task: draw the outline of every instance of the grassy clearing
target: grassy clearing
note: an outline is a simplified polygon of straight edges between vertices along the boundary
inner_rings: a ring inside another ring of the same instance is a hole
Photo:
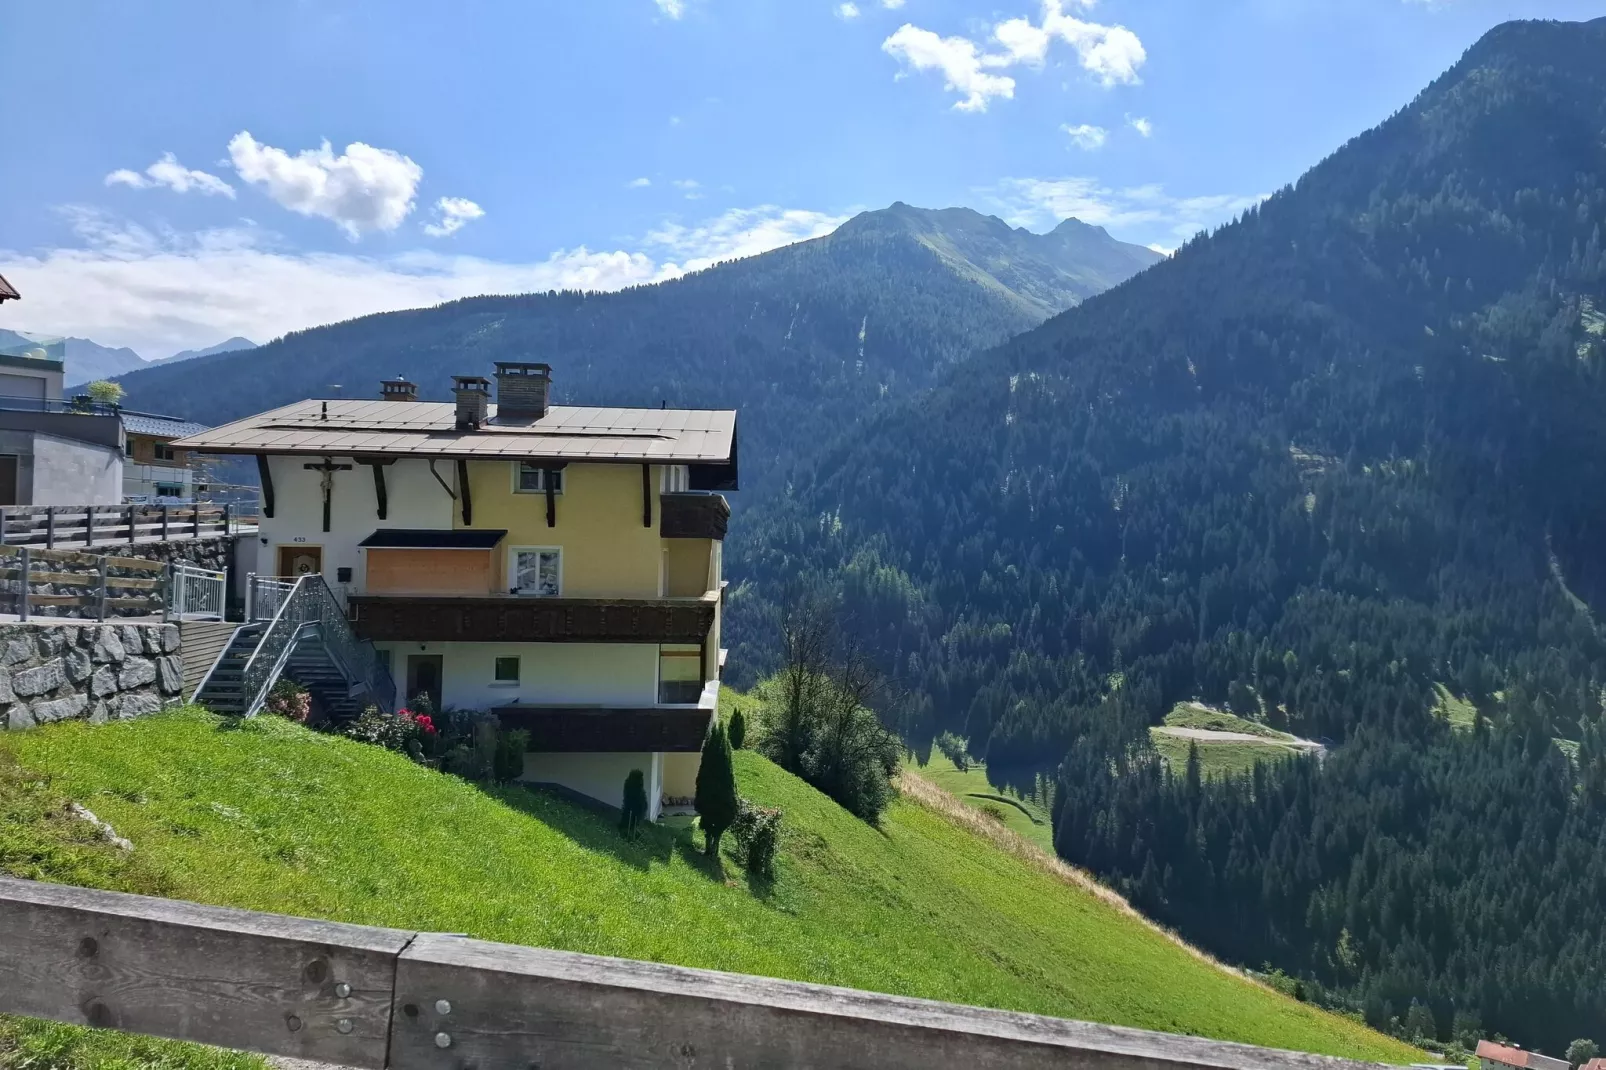
[[[1048,810],[1037,801],[1023,798],[992,785],[988,779],[983,765],[972,765],[969,770],[961,772],[947,757],[934,752],[927,765],[919,768],[918,774],[979,812],[999,818],[1004,826],[1049,853],[1053,853],[1052,821]]]
[[[26,818],[0,827],[0,857],[11,872],[256,909],[406,928],[466,932],[481,938],[783,977],[1385,1061],[1410,1062],[1413,1050],[1349,1021],[1327,1015],[1213,966],[1100,894],[1033,860],[1001,850],[953,815],[906,797],[895,802],[880,830],[857,822],[829,800],[749,751],[735,755],[742,792],[786,812],[778,879],[773,886],[747,880],[727,859],[713,869],[702,859],[694,831],[650,828],[638,843],[622,842],[610,819],[522,789],[488,790],[423,769],[393,754],[266,717],[232,728],[198,710],[101,726],[66,724],[0,736],[0,749],[29,772],[0,780],[0,799]],[[64,797],[79,800],[136,844],[130,857],[49,816]]]
[[[1259,722],[1240,717],[1227,711],[1218,710],[1193,702],[1183,702],[1177,704],[1164,720],[1164,726],[1256,735],[1274,741],[1295,739],[1290,734],[1278,731]]]
[[[1436,698],[1433,712],[1443,717],[1455,728],[1469,732],[1473,730],[1477,722],[1479,715],[1477,708],[1470,702],[1452,692],[1446,685],[1437,682],[1433,685]]]
[[[1187,760],[1191,743],[1197,742],[1201,771],[1206,778],[1246,772],[1258,763],[1285,759],[1295,754],[1294,750],[1273,742],[1259,743],[1244,741],[1197,741],[1160,733],[1151,729],[1151,740],[1157,752],[1175,770],[1183,769]]]

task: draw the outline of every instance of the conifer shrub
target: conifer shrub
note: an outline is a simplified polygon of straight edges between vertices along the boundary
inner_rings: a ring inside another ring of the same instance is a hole
[[[696,781],[695,807],[705,839],[705,855],[717,859],[720,838],[737,817],[738,801],[731,750],[725,727],[716,722],[705,740]]]
[[[742,749],[746,736],[746,720],[745,715],[741,709],[737,709],[732,713],[728,729],[728,737],[732,751]]]
[[[730,829],[737,846],[739,858],[748,871],[767,879],[774,879],[774,867],[783,813],[780,809],[757,806],[745,798],[739,798],[736,816]]]
[[[497,731],[493,751],[493,773],[496,781],[506,783],[517,779],[523,773],[525,754],[529,741],[529,733],[521,729],[510,731]],[[496,729],[496,722],[488,717],[487,721]]]
[[[639,769],[633,769],[627,776],[624,783],[621,822],[621,833],[627,838],[635,838],[638,834],[641,823],[646,820],[648,809],[648,800],[643,772]]]

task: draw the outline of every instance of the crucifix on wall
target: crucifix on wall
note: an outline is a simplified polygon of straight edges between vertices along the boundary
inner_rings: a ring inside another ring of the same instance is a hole
[[[336,471],[351,470],[353,466],[349,464],[334,464],[330,458],[325,458],[321,464],[304,463],[304,469],[320,472],[323,498],[323,532],[331,531],[331,508],[333,481],[333,476]]]

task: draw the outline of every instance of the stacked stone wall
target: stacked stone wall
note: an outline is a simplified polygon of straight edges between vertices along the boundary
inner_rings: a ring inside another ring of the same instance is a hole
[[[19,729],[62,720],[80,719],[92,722],[131,718],[154,713],[181,700],[183,673],[180,631],[176,624],[102,624],[59,621],[0,624],[0,728]]]

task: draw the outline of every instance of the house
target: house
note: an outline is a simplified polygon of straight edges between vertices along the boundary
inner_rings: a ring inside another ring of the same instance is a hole
[[[1482,1070],[1502,1070],[1513,1067],[1531,1070],[1572,1070],[1568,1061],[1485,1040],[1480,1040],[1475,1051]]]
[[[68,402],[63,399],[65,342],[30,342],[0,349],[0,505],[84,505],[119,504],[122,498],[124,436],[121,420],[115,407],[79,400]]]
[[[664,802],[691,798],[703,740],[717,704],[722,592],[721,551],[730,509],[720,492],[738,487],[735,411],[550,406],[551,368],[540,363],[497,363],[495,384],[472,374],[453,378],[454,403],[419,402],[415,384],[399,378],[383,382],[380,400],[307,400],[173,442],[173,449],[255,456],[261,482],[260,561],[283,577],[320,571],[345,603],[354,631],[386,657],[403,697],[426,695],[435,706],[495,711],[505,726],[530,731],[525,780],[556,784],[618,807],[626,775],[637,768],[647,777],[650,816],[656,819]]]
[[[0,276],[0,301],[20,299],[20,295],[16,289],[2,276]]]
[[[1606,1070],[1606,1057],[1597,1058],[1591,1059],[1584,1063],[1578,1070]]]
[[[123,468],[123,496],[128,501],[159,503],[193,501],[197,489],[191,451],[173,448],[174,440],[204,431],[206,425],[167,416],[120,409],[126,437],[125,456]]]

